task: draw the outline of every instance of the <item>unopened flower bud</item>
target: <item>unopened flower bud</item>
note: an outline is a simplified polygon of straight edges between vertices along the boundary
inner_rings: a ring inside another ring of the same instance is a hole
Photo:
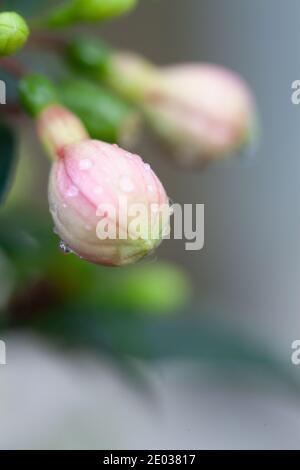
[[[256,112],[254,100],[248,87],[244,80],[234,73],[220,66],[209,64],[185,64],[166,67],[156,67],[139,56],[131,53],[121,53],[111,50],[101,42],[85,40],[75,40],[68,49],[68,56],[71,63],[82,71],[106,83],[121,95],[135,103],[143,112],[153,130],[173,150],[172,154],[184,166],[195,166],[235,154],[252,143],[255,138],[256,124]]]
[[[239,77],[233,73],[219,66],[206,64],[193,64],[168,67],[161,70],[159,79],[155,81],[140,104],[151,127],[164,142],[169,144],[178,163],[184,166],[195,166],[237,154],[244,148],[252,145],[255,139],[256,123],[256,112],[253,98],[246,83]]]
[[[18,14],[14,12],[4,12],[0,14],[0,56],[4,56],[13,54],[23,47],[27,40],[29,34],[29,30],[27,25],[24,19]]]
[[[111,86],[123,95],[137,103],[143,112],[150,126],[164,143],[168,144],[174,157],[180,165],[188,167],[198,166],[236,154],[244,148],[251,145],[256,136],[256,111],[253,97],[246,83],[234,73],[220,66],[209,64],[186,64],[155,69],[148,66],[137,56],[130,54],[115,54],[114,59],[110,61],[110,73],[105,74]],[[116,77],[125,77],[120,80]]]
[[[58,87],[58,91],[61,103],[77,115],[84,124],[89,134],[92,138],[104,141],[110,143],[117,143],[127,148],[133,146],[137,140],[139,135],[141,120],[139,112],[132,106],[118,96],[102,86],[87,80],[78,78],[70,78],[60,83]]]
[[[80,38],[74,40],[67,46],[65,56],[70,65],[80,72],[90,76],[99,81],[105,82],[118,93],[128,99],[134,102],[139,102],[145,97],[147,92],[159,78],[159,70],[142,57],[132,53],[119,53],[102,41],[94,38]]]
[[[127,152],[116,145],[111,145],[98,140],[91,140],[84,126],[79,118],[58,103],[52,102],[56,95],[45,91],[47,81],[33,77],[27,77],[22,80],[20,94],[25,107],[35,119],[39,137],[48,151],[54,159],[49,182],[49,204],[56,231],[62,240],[62,247],[93,263],[114,266],[120,266],[133,263],[154,250],[168,233],[170,211],[168,198],[162,185],[148,164],[144,163],[140,157]]]
[[[59,27],[80,22],[95,22],[104,20],[127,13],[136,6],[137,0],[71,0],[60,8],[56,8],[54,12],[50,14],[46,21],[49,27]]]
[[[161,242],[165,228],[169,221],[168,216],[163,214],[169,207],[168,199],[162,185],[149,166],[138,157],[123,150],[117,146],[94,140],[87,140],[66,146],[60,151],[59,157],[52,167],[49,186],[49,196],[50,208],[57,232],[71,250],[85,259],[97,264],[120,266],[133,263],[154,250]]]

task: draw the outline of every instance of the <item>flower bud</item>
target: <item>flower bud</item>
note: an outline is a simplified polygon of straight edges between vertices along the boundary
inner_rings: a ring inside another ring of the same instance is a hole
[[[14,12],[4,12],[0,14],[0,56],[4,56],[13,54],[23,47],[27,40],[29,33],[29,29],[24,19],[18,14]]]
[[[220,159],[239,152],[244,147],[251,144],[255,137],[256,113],[254,100],[246,83],[234,73],[220,66],[209,64],[185,64],[166,67],[156,67],[142,58],[132,53],[120,53],[112,50],[96,40],[76,40],[68,47],[67,56],[69,61],[81,71],[103,81],[125,98],[135,103],[143,112],[149,124],[162,141],[168,144],[178,162],[184,166],[200,166],[207,162]]]
[[[133,263],[155,249],[160,243],[163,237],[169,233],[169,221],[170,211],[168,198],[162,185],[148,164],[144,163],[140,157],[127,152],[116,145],[111,145],[98,140],[91,140],[84,126],[78,117],[55,101],[56,97],[52,84],[42,77],[28,76],[21,81],[20,88],[21,101],[32,116],[35,117],[38,134],[44,145],[54,159],[49,182],[49,203],[56,231],[62,240],[61,247],[91,262],[98,264],[117,266]]]
[[[111,143],[119,143],[127,148],[133,146],[139,135],[141,121],[140,116],[136,109],[107,89],[100,85],[87,80],[76,78],[70,78],[60,83],[58,87],[59,98],[62,103],[79,117],[85,126],[89,134],[92,138]]]
[[[143,163],[140,157],[127,152],[116,146],[94,140],[85,140],[78,143],[67,145],[60,150],[59,157],[52,167],[49,186],[49,197],[50,207],[56,230],[68,248],[83,258],[93,263],[114,266],[120,266],[133,263],[155,249],[160,243],[169,220],[162,212],[169,208],[168,199],[161,183],[148,165]]]
[[[167,67],[161,70],[160,76],[147,91],[146,95],[140,103],[148,122],[160,138],[171,147],[173,153],[179,164],[186,166],[197,166],[214,160],[218,160],[239,153],[245,146],[250,146],[255,138],[256,112],[253,98],[245,82],[235,74],[219,66],[206,64],[192,64]]]
[[[80,22],[95,22],[104,20],[127,13],[130,10],[136,6],[137,0],[71,0],[60,8],[56,8],[54,12],[47,17],[47,23],[49,27],[59,27]]]
[[[99,81],[105,82],[118,93],[128,99],[134,102],[140,102],[146,95],[147,89],[151,90],[152,85],[159,79],[159,70],[143,58],[135,54],[129,53],[119,53],[110,47],[104,42],[98,39],[92,38],[80,38],[72,41],[67,47],[65,53],[66,60],[69,62],[71,66],[81,73],[88,75]]]
[[[172,154],[180,165],[188,167],[198,166],[236,154],[245,147],[252,144],[255,137],[256,113],[254,100],[246,83],[238,76],[232,72],[220,66],[209,64],[186,64],[156,69],[146,64],[144,60],[132,54],[115,54],[114,58],[110,60],[110,72],[106,74],[107,80],[112,87],[124,96],[138,104],[152,129],[171,150]]]

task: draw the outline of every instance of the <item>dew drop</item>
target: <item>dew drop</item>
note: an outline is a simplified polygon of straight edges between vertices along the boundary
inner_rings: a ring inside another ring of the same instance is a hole
[[[154,187],[152,185],[148,185],[147,187],[149,192],[154,192]]]
[[[69,198],[76,197],[78,195],[78,191],[79,192],[77,187],[72,185],[72,186],[69,187],[66,193],[67,197],[71,197]]]
[[[60,240],[59,244],[59,248],[64,254],[68,254],[72,253],[72,251],[68,246],[63,240]]]
[[[120,180],[120,187],[122,191],[129,193],[133,191],[134,189],[134,185],[132,181],[129,177],[125,176],[122,176]]]
[[[92,161],[88,159],[82,159],[81,161],[80,159],[79,166],[80,170],[87,170],[91,168],[92,166]]]
[[[145,170],[150,171],[151,171],[151,166],[147,163],[145,163],[144,166]]]

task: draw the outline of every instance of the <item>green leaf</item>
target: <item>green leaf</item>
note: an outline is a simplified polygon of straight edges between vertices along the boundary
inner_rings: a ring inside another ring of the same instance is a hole
[[[31,117],[35,118],[47,107],[52,104],[57,103],[57,96],[55,87],[51,81],[43,75],[36,74],[32,74],[26,76],[20,80],[18,90],[19,88],[19,96],[21,104]]]
[[[287,364],[279,359],[262,344],[221,323],[203,317],[198,314],[170,318],[162,317],[129,317],[123,314],[112,314],[106,315],[85,305],[75,305],[61,311],[57,311],[43,316],[35,326],[39,331],[59,340],[62,344],[74,347],[84,347],[101,354],[105,352],[122,359],[128,357],[154,361],[168,359],[187,360],[208,365],[224,373],[229,371],[238,372],[238,377],[251,371],[259,378],[274,380],[286,387],[299,391],[300,383]]]
[[[12,180],[13,173],[15,166],[16,155],[15,148],[14,136],[10,129],[3,125],[1,125],[0,128],[0,185],[0,205],[3,201],[6,193]]]
[[[138,140],[135,138],[139,135],[140,120],[138,112],[117,96],[102,86],[85,79],[76,77],[67,79],[60,83],[57,88],[61,103],[78,115],[84,124],[88,132],[92,138],[105,141],[111,143],[117,143],[127,145]]]
[[[45,25],[51,28],[60,27],[64,27],[82,22],[86,23],[102,21],[123,15],[132,10],[137,4],[137,0],[70,0],[65,2],[47,15],[44,21]]]

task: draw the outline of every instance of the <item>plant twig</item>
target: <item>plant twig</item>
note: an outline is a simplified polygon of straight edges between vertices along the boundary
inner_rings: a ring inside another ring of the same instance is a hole
[[[0,67],[10,74],[12,76],[18,79],[22,78],[24,76],[25,72],[22,66],[16,59],[3,57],[5,58],[0,58]]]
[[[33,48],[42,49],[52,50],[56,52],[60,52],[67,46],[68,42],[68,38],[64,37],[65,36],[60,36],[45,32],[33,32],[30,37],[28,42],[28,46]]]

